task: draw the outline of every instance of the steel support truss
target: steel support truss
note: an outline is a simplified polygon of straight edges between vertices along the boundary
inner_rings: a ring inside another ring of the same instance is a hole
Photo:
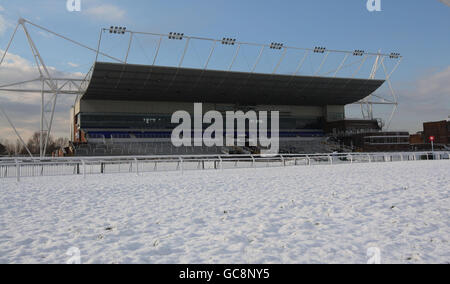
[[[271,75],[276,75],[280,66],[285,58],[288,50],[299,51],[305,52],[300,60],[296,70],[292,73],[292,77],[288,84],[291,84],[292,79],[299,74],[307,59],[314,54],[323,56],[319,66],[317,66],[311,75],[314,77],[323,76],[338,77],[339,72],[344,69],[356,66],[356,70],[353,71],[351,78],[356,78],[365,64],[371,59],[375,59],[370,75],[368,79],[375,79],[378,71],[381,66],[384,72],[384,77],[389,88],[389,95],[380,95],[372,94],[366,98],[353,104],[361,106],[362,115],[364,119],[374,119],[373,109],[374,105],[388,105],[393,107],[392,112],[386,123],[388,129],[398,108],[398,98],[395,92],[390,79],[392,75],[396,70],[404,58],[398,54],[385,54],[380,51],[375,53],[358,50],[353,51],[335,50],[324,49],[322,52],[318,52],[317,48],[304,48],[282,45],[278,49],[280,52],[280,57]],[[255,72],[256,68],[261,60],[263,54],[266,50],[273,49],[271,44],[262,44],[247,42],[242,42],[233,40],[232,44],[225,39],[215,39],[202,37],[190,36],[182,34],[177,40],[185,40],[185,45],[179,62],[176,68],[182,68],[184,59],[190,45],[194,40],[201,41],[211,42],[210,52],[204,65],[203,70],[207,70],[208,66],[213,55],[220,43],[229,47],[234,48],[234,54],[226,70],[231,71],[243,46],[251,46],[260,48],[255,62],[250,68],[249,72],[250,76]],[[128,49],[127,49],[123,59],[112,58],[111,56],[106,56],[115,61],[127,65],[132,42],[135,35],[144,35],[156,37],[158,40],[158,44],[152,65],[155,65],[161,47],[161,43],[164,38],[173,38],[171,34],[166,34],[125,30],[118,36],[129,35]],[[327,72],[322,72],[327,60],[331,54],[343,54],[343,59],[337,68]],[[102,34],[112,30],[109,28],[103,28],[100,34],[97,52],[97,56],[103,53],[101,51]],[[396,61],[394,68],[388,72],[385,63],[386,58]],[[351,63],[347,63],[351,57],[361,57],[361,59]],[[166,90],[168,90],[177,77],[178,72],[176,72],[169,86]],[[194,85],[196,85],[203,75],[202,73]],[[219,88],[225,79],[216,86]]]
[[[40,142],[39,149],[40,157],[44,157],[49,144],[49,140],[53,125],[54,118],[58,97],[62,95],[71,95],[75,97],[75,101],[83,94],[88,84],[90,72],[82,79],[76,78],[58,78],[53,76],[47,67],[27,28],[27,24],[31,25],[77,45],[88,49],[94,52],[98,50],[86,46],[49,30],[34,24],[24,19],[19,19],[9,42],[0,60],[0,68],[6,57],[19,28],[23,29],[33,57],[39,77],[29,80],[2,85],[0,87],[0,92],[15,93],[23,93],[40,94],[41,98],[40,121]],[[4,107],[0,103],[0,111],[3,115],[26,151],[32,157],[33,155],[14,124]]]
[[[382,96],[375,94],[371,94],[371,95],[354,104],[359,104],[361,108],[362,115],[364,119],[374,119],[373,110],[374,105],[387,105],[392,106],[392,111],[386,123],[385,128],[388,130],[390,127],[395,114],[398,108],[398,97],[392,85],[391,78],[392,74],[396,71],[403,59],[404,58],[399,58],[399,59],[393,68],[389,73],[384,62],[386,57],[377,56],[370,75],[369,79],[374,79],[377,72],[381,65],[384,75],[385,79],[389,89],[389,96]]]

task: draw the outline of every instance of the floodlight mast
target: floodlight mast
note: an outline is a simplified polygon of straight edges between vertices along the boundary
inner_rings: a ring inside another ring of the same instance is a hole
[[[337,77],[338,73],[343,69],[349,67],[349,65],[345,66],[345,62],[350,55],[357,56],[363,56],[362,61],[357,70],[353,73],[352,78],[356,77],[363,66],[369,57],[379,57],[383,58],[388,57],[394,59],[398,59],[402,57],[398,53],[382,54],[380,51],[376,53],[372,52],[367,52],[363,50],[358,50],[350,51],[329,49],[320,45],[313,48],[304,48],[289,46],[281,43],[273,42],[269,44],[263,44],[237,41],[235,38],[224,37],[221,39],[217,39],[185,35],[184,33],[175,32],[171,32],[167,34],[161,33],[134,31],[129,30],[125,28],[124,33],[117,33],[119,34],[130,33],[133,35],[145,35],[158,37],[160,40],[158,44],[158,51],[161,45],[161,41],[163,38],[167,38],[171,40],[182,40],[186,39],[188,41],[194,40],[209,41],[213,44],[212,51],[215,52],[214,47],[217,42],[220,42],[224,45],[236,46],[236,50],[228,69],[226,70],[231,71],[241,48],[244,45],[264,48],[277,49],[284,49],[284,53],[281,57],[275,69],[275,73],[283,60],[287,51],[289,50],[304,51],[305,55],[295,72],[293,73],[294,77],[302,67],[310,52],[317,54],[323,54],[324,58],[314,75],[315,76],[319,76],[322,68],[326,62],[327,58],[330,54],[344,54],[345,57],[341,65],[337,69],[327,73],[326,74],[334,73],[334,77]],[[103,32],[110,31],[110,34],[112,28],[120,30],[120,27],[115,27],[101,29]],[[184,55],[178,66],[178,68],[182,66]],[[260,58],[257,56],[256,63],[251,66],[257,65]],[[187,49],[185,48],[182,53],[185,54]],[[208,62],[212,55],[211,53],[208,58]],[[159,53],[157,52],[154,62]],[[101,41],[102,37],[99,37],[99,41]],[[101,52],[99,48],[97,52]],[[253,67],[249,70],[252,71]],[[132,37],[130,36],[130,41]]]
[[[84,48],[102,55],[119,62],[123,63],[123,61],[73,40],[20,17],[17,24],[5,50],[0,60],[0,67],[2,65],[17,34],[19,27],[23,29],[32,54],[35,61],[36,67],[39,73],[39,78],[0,86],[0,91],[8,92],[27,93],[41,93],[41,101],[40,136],[39,154],[41,158],[45,157],[53,124],[55,111],[57,100],[59,95],[76,95],[78,99],[83,93],[87,84],[84,84],[89,80],[88,75],[84,79],[68,78],[54,78],[49,71],[43,59],[28,30],[27,25],[33,26],[74,44]],[[18,138],[20,142],[29,155],[33,158],[33,155],[10,118],[4,108],[0,104],[0,111],[6,119],[8,123]],[[30,83],[36,83],[41,82],[41,90],[24,87],[22,89],[10,87],[16,87]],[[52,95],[50,100],[46,103],[45,98],[46,93]]]
[[[391,98],[386,98],[382,97],[372,94],[360,101],[356,103],[360,105],[362,114],[364,119],[374,119],[373,108],[374,105],[392,105],[392,111],[387,121],[386,126],[386,130],[390,129],[391,124],[395,114],[398,109],[398,97],[393,87],[390,79],[392,75],[397,69],[402,62],[403,58],[399,53],[391,53],[386,56],[382,56],[380,50],[379,53],[380,55],[377,56],[372,69],[369,79],[375,80],[378,69],[382,67],[389,90]],[[389,74],[384,63],[386,58],[391,59],[398,59],[397,62]],[[377,102],[372,100],[373,97],[378,98]]]
[[[238,41],[234,38],[225,37],[221,39],[217,39],[202,37],[185,35],[184,33],[175,32],[171,32],[167,34],[162,33],[158,33],[137,31],[133,31],[129,30],[125,27],[112,26],[108,28],[102,28],[101,31],[106,32],[108,31],[113,34],[121,34],[130,33],[134,35],[145,35],[154,36],[162,38],[166,38],[174,40],[197,40],[215,42],[220,42],[225,45],[230,45],[234,46],[245,45],[254,46],[265,47],[273,49],[281,49],[285,48],[289,50],[312,51],[315,53],[323,54],[326,52],[333,53],[352,54],[356,56],[360,56],[364,55],[369,56],[374,56],[389,57],[393,59],[397,59],[402,58],[399,53],[383,54],[379,52],[378,53],[370,52],[366,52],[362,50],[357,50],[353,51],[328,49],[324,47],[307,48],[303,48],[285,45],[281,43],[273,42],[269,44],[263,44],[248,42],[242,42]],[[122,61],[122,60],[108,56],[116,61]],[[101,54],[102,54],[99,49],[95,50]],[[118,32],[113,32],[116,30]],[[98,40],[101,41],[101,38]]]

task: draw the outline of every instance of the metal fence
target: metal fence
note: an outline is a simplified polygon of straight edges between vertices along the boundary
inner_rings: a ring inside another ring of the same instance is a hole
[[[21,177],[56,176],[83,175],[127,173],[137,173],[167,171],[218,170],[241,168],[253,168],[299,166],[347,164],[427,160],[450,160],[450,152],[405,152],[401,153],[351,153],[298,155],[294,154],[264,156],[260,155],[207,155],[163,156],[135,156],[113,157],[76,157],[40,159],[42,158],[10,158],[0,159],[0,179],[15,178],[20,181]]]

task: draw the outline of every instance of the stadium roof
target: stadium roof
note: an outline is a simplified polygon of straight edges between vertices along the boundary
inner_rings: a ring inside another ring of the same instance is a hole
[[[82,99],[87,100],[118,100],[141,101],[166,101],[216,103],[232,103],[252,105],[344,105],[356,102],[368,96],[376,90],[383,84],[385,80],[358,79],[323,77],[278,75],[208,70],[168,67],[109,63],[96,62],[89,85]]]

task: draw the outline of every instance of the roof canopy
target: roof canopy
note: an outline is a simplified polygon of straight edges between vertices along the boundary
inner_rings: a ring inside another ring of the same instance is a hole
[[[383,84],[384,80],[342,78],[280,75],[249,73],[167,67],[96,62],[90,83],[82,99],[87,100],[109,100],[152,101],[194,102],[213,103],[233,103],[251,105],[344,105],[356,102],[366,97],[375,91]]]

